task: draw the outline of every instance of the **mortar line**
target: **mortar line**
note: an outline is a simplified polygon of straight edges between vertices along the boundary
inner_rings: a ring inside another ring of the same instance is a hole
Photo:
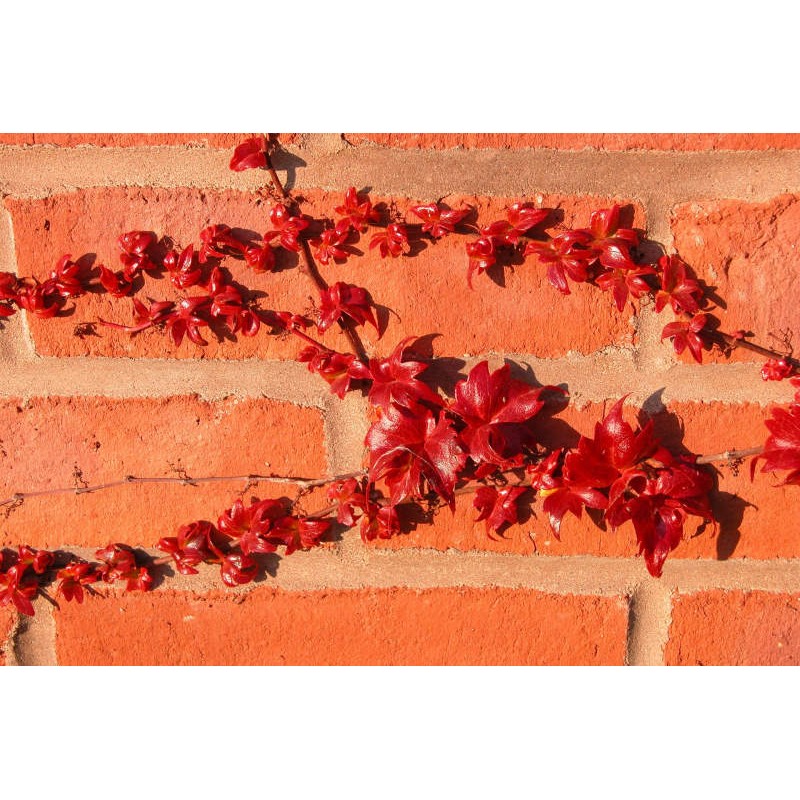
[[[199,575],[171,577],[153,591],[184,591],[198,593],[214,591],[244,595],[261,587],[272,587],[288,591],[301,591],[400,587],[421,589],[458,587],[530,589],[558,595],[623,596],[644,598],[647,602],[672,593],[683,595],[716,590],[749,592],[800,593],[800,559],[773,559],[761,561],[741,559],[727,561],[668,559],[662,578],[650,579],[642,559],[576,555],[572,556],[536,556],[491,553],[483,551],[443,551],[413,548],[396,551],[362,545],[355,529],[349,533],[356,546],[341,550],[331,545],[283,558],[272,556],[265,558],[270,574],[263,581],[230,589],[221,584],[218,567],[199,564]],[[659,624],[657,608],[646,613],[642,630],[663,630],[663,616]],[[61,547],[89,561],[94,560],[94,548]],[[161,551],[147,550],[154,556],[164,557]],[[635,594],[643,585],[649,594]]]
[[[18,312],[11,317],[3,319],[0,334],[2,341],[0,345],[0,360],[9,362],[28,361],[34,357],[35,349],[26,313]],[[18,275],[15,238],[13,222],[10,212],[0,204],[0,228],[4,227],[6,236],[0,230],[0,271],[6,271]],[[5,237],[6,241],[5,247],[2,243]]]
[[[39,596],[33,601],[35,613],[34,617],[20,616],[10,639],[11,643],[9,649],[13,654],[13,665],[20,666],[57,666],[56,643],[56,624],[53,606],[43,597]]]
[[[329,395],[328,388],[317,376],[310,374],[303,364],[295,361],[262,360],[250,359],[238,361],[226,360],[137,359],[96,357],[40,357],[31,362],[16,365],[5,373],[0,384],[0,396],[8,397],[65,396],[100,396],[120,398],[159,397],[194,394],[209,402],[231,396],[264,398],[322,409]]]
[[[664,664],[664,653],[668,639],[671,620],[672,600],[669,588],[662,585],[658,579],[650,578],[642,581],[635,589],[629,599],[629,620],[625,664],[632,666],[658,666]]]
[[[0,397],[77,396],[99,396],[120,398],[173,396],[183,394],[197,394],[204,400],[213,401],[227,396],[262,397],[309,407],[337,409],[332,413],[353,414],[344,404],[355,402],[356,393],[350,393],[343,402],[332,396],[327,385],[298,362],[270,360],[229,360],[134,359],[98,357],[41,357],[29,362],[16,363],[4,372],[0,386]],[[494,353],[465,358],[467,370],[486,358],[500,365],[505,361],[529,368],[518,371],[520,377],[534,378],[537,383],[564,385],[570,389],[570,402],[577,407],[631,393],[630,403],[641,403],[663,389],[663,401],[754,403],[764,406],[773,403],[785,403],[792,399],[793,392],[786,382],[765,382],[760,379],[758,362],[698,365],[690,364],[668,364],[656,371],[638,369],[631,352],[611,350],[584,356],[569,354],[562,358],[545,359],[523,354],[498,355]],[[713,386],[707,388],[704,384],[709,378]]]
[[[454,193],[507,197],[540,193],[560,193],[621,197],[642,202],[657,195],[670,206],[689,200],[724,197],[758,202],[785,192],[800,192],[800,150],[682,152],[662,151],[611,152],[586,150],[566,151],[543,149],[491,150],[402,150],[372,147],[335,148],[330,152],[289,147],[275,155],[276,167],[292,189],[327,188],[340,191],[350,185],[371,186],[373,193],[424,199]],[[117,148],[66,148],[0,146],[0,193],[32,198],[102,186],[132,186],[187,187],[252,192],[264,185],[263,175],[257,169],[233,174],[220,150],[178,148],[169,146]]]

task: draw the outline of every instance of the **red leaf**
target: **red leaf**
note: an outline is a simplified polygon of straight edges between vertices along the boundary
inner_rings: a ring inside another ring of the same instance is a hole
[[[472,289],[472,277],[475,272],[482,274],[493,265],[496,263],[496,257],[494,239],[483,235],[482,237],[472,242],[466,243],[466,248],[469,259],[467,278],[468,285]]]
[[[783,358],[779,359],[770,359],[761,367],[761,376],[764,381],[780,381],[794,374],[794,367]]]
[[[408,236],[406,226],[400,223],[390,223],[386,229],[378,233],[373,234],[370,240],[369,247],[371,249],[378,247],[381,258],[384,259],[388,257],[396,258],[408,251]]]
[[[794,403],[787,408],[776,407],[772,411],[772,416],[764,422],[771,434],[766,441],[763,452],[754,459],[753,465],[763,458],[762,472],[772,472],[778,470],[790,470],[783,484],[800,484],[800,406]]]
[[[437,203],[432,204],[411,206],[410,211],[423,221],[421,228],[423,232],[429,233],[436,240],[455,231],[455,227],[470,213],[471,208],[456,210],[445,209]]]
[[[368,431],[365,442],[370,451],[370,482],[383,479],[390,490],[391,505],[395,505],[407,497],[418,497],[422,495],[424,481],[454,508],[454,489],[458,474],[466,462],[466,456],[458,442],[458,436],[450,421],[443,415],[436,421],[432,412],[426,409],[424,413],[411,414],[395,406],[391,406]]]
[[[498,531],[505,525],[514,525],[518,520],[518,500],[527,491],[526,487],[509,486],[498,489],[487,486],[482,486],[477,490],[473,503],[474,507],[480,512],[476,521],[485,520],[487,529]]]
[[[344,354],[322,348],[316,345],[312,345],[303,349],[298,356],[298,361],[307,363],[309,371],[319,374],[329,383],[331,392],[335,394],[341,399],[350,388],[351,381],[355,379],[361,379],[365,370],[364,366],[356,358],[354,354]]]
[[[229,166],[232,171],[241,171],[252,168],[262,168],[267,166],[266,153],[267,145],[264,135],[255,137],[249,139],[237,146],[231,159]]]
[[[669,301],[675,314],[685,313],[694,314],[699,311],[699,305],[703,295],[703,291],[698,282],[688,276],[686,264],[678,257],[665,255],[659,259],[658,266],[661,270],[661,287],[655,295],[655,309],[659,314]]]
[[[364,511],[367,505],[366,491],[362,481],[351,478],[344,481],[340,481],[330,485],[327,490],[327,498],[332,502],[337,504],[337,521],[341,524],[351,528],[355,523],[355,510]]]
[[[707,314],[697,314],[689,321],[677,321],[667,324],[662,331],[661,339],[671,338],[675,352],[679,355],[688,347],[695,361],[702,364],[702,350],[705,344],[700,334],[706,325]]]
[[[335,212],[343,216],[342,223],[363,234],[367,229],[370,222],[379,222],[380,216],[377,211],[373,209],[369,198],[362,200],[353,186],[347,190],[343,205],[336,207]]]
[[[441,399],[432,389],[415,377],[427,369],[427,365],[417,361],[402,359],[404,352],[417,337],[408,337],[399,343],[387,359],[370,359],[368,368],[369,374],[373,381],[369,394],[369,402],[385,411],[393,404],[411,410],[422,401],[437,406],[441,406]]]
[[[378,327],[371,307],[372,303],[367,291],[360,287],[341,282],[337,282],[328,289],[321,292],[320,318],[317,327],[323,332],[340,319],[343,314],[347,315],[359,325],[363,325],[369,322],[377,331]]]
[[[482,361],[471,370],[466,380],[460,381],[455,388],[455,400],[449,410],[460,417],[466,426],[461,436],[468,448],[470,457],[478,464],[486,463],[508,468],[520,458],[524,444],[533,444],[535,440],[528,424],[545,404],[540,395],[546,390],[554,387],[534,388],[523,382],[510,377],[510,368],[507,364],[490,374],[487,361]]]
[[[393,505],[378,506],[374,503],[369,503],[361,521],[361,537],[364,542],[372,541],[376,538],[387,539],[400,532],[401,528],[397,511]]]

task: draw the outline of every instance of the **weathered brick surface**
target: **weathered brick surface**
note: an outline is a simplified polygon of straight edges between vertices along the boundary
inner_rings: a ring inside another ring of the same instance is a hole
[[[345,138],[352,144],[364,144],[371,143],[389,147],[447,149],[456,147],[513,149],[524,148],[551,148],[565,150],[595,149],[609,151],[648,150],[686,151],[800,149],[800,134],[630,134],[622,133],[556,134],[454,133],[434,133],[400,134],[387,133],[363,134],[345,134]]]
[[[782,477],[758,472],[751,483],[747,461],[734,470],[723,464],[718,465],[716,490],[712,496],[712,506],[719,521],[718,527],[698,528],[702,521],[691,516],[685,528],[685,539],[671,557],[712,559],[743,558],[783,558],[800,557],[800,537],[785,521],[800,514],[800,497],[793,487],[779,486]],[[438,510],[432,525],[422,524],[410,532],[387,541],[377,541],[373,546],[391,549],[415,547],[552,555],[594,555],[611,557],[632,556],[639,550],[632,524],[627,522],[616,531],[602,530],[585,515],[579,520],[570,514],[563,519],[560,541],[554,536],[537,500],[532,507],[534,515],[522,524],[507,528],[501,537],[488,536],[483,522],[476,523],[477,512],[472,505],[473,495],[458,496],[455,516],[446,508]],[[672,451],[709,454],[761,445],[769,434],[764,424],[769,410],[756,404],[690,403],[672,403],[665,411],[655,415],[656,432]],[[594,424],[604,416],[603,404],[594,403],[580,410],[570,408],[555,417],[561,422],[544,424],[542,439],[550,446],[574,445],[579,434],[593,436]],[[636,425],[636,412],[632,409],[626,413],[630,422]]]
[[[556,596],[528,590],[488,589],[383,589],[292,593],[263,588],[241,597],[219,592],[197,597],[164,592],[89,600],[81,607],[66,603],[57,616],[57,655],[61,664],[313,664],[408,665],[621,664],[624,658],[627,618],[626,602],[615,597]]]
[[[7,199],[13,222],[19,274],[44,277],[63,254],[70,253],[76,258],[93,253],[97,263],[119,270],[118,236],[130,230],[146,230],[171,239],[182,248],[193,242],[199,250],[201,229],[210,224],[222,223],[261,235],[268,227],[268,205],[252,195],[238,192],[205,193],[189,189],[174,190],[121,188],[88,190],[34,201]],[[268,335],[264,329],[255,337],[239,336],[218,340],[208,332],[206,348],[185,340],[177,349],[163,331],[151,329],[132,337],[128,333],[97,325],[97,335],[73,336],[75,325],[100,319],[131,325],[131,302],[128,298],[116,299],[104,293],[88,295],[77,299],[73,315],[44,321],[30,314],[30,325],[38,353],[45,355],[91,355],[196,358],[218,357],[239,359],[257,356],[268,358],[293,358],[301,346],[295,342]],[[296,269],[290,268],[271,274],[256,274],[241,262],[226,260],[235,281],[263,294],[262,307],[301,312],[309,307],[309,297],[316,292]],[[145,287],[136,296],[155,299],[176,299],[181,295],[168,280],[145,277]],[[296,257],[288,254],[283,264],[288,267],[297,264]]]
[[[0,666],[5,666],[8,661],[8,651],[11,644],[9,637],[15,625],[17,616],[15,611],[8,607],[0,607]]]
[[[800,665],[800,595],[734,591],[709,591],[678,597],[674,604],[665,661],[671,665]]]
[[[800,306],[796,301],[796,287],[800,272],[797,256],[797,244],[800,239],[800,204],[798,195],[783,195],[765,203],[748,203],[730,200],[711,200],[685,204],[673,209],[672,225],[675,249],[715,291],[714,302],[720,307],[713,312],[721,321],[721,329],[729,332],[740,330],[752,332],[755,341],[769,347],[783,348],[784,332],[790,336],[800,331]],[[759,356],[737,349],[732,357],[736,360],[762,360]],[[708,360],[727,360],[718,353]]]
[[[190,396],[159,399],[35,398],[26,406],[12,399],[0,402],[0,437],[3,449],[0,491],[3,500],[17,492],[76,486],[75,469],[80,470],[81,479],[91,484],[122,480],[125,476],[174,476],[181,467],[191,476],[266,473],[318,477],[324,473],[326,455],[320,411],[264,400],[228,400],[209,403]],[[41,547],[105,545],[112,540],[151,548],[162,535],[173,535],[176,526],[198,519],[213,519],[232,504],[244,486],[244,481],[187,486],[163,484],[127,485],[95,493],[30,497],[3,522],[0,543],[12,546],[24,542]],[[294,486],[260,484],[246,493],[260,497],[293,494]]]
[[[371,329],[363,334],[369,348],[385,354],[404,336],[438,333],[438,352],[456,356],[494,351],[556,356],[569,351],[588,353],[609,345],[626,345],[634,341],[630,315],[615,312],[609,296],[583,284],[567,297],[559,295],[547,282],[544,268],[532,259],[505,273],[505,289],[484,276],[476,276],[474,291],[467,288],[465,242],[473,237],[451,236],[411,257],[382,261],[375,250],[369,251],[367,236],[357,246],[368,255],[323,270],[329,279],[367,287],[388,330],[384,339],[378,342]],[[19,274],[45,276],[63,254],[96,254],[97,262],[118,268],[117,236],[128,230],[150,230],[182,245],[199,242],[199,230],[207,224],[220,222],[262,234],[268,227],[269,204],[245,193],[142,189],[95,189],[38,200],[5,200],[13,219]],[[130,324],[130,302],[101,294],[78,299],[74,314],[53,320],[29,320],[38,353],[49,355],[86,355],[246,358],[256,356],[275,358],[294,358],[300,345],[262,333],[232,341],[210,339],[208,348],[186,341],[177,349],[159,331],[149,330],[132,338],[127,333],[98,326],[97,335],[73,336],[76,324],[103,319]],[[318,302],[317,292],[294,266],[297,256],[287,254],[280,272],[258,276],[239,262],[228,260],[235,280],[264,293],[263,307],[302,313]],[[608,206],[614,198],[541,196],[541,206],[561,208],[565,225],[587,225],[592,210]],[[504,209],[514,200],[453,196],[446,199],[455,208],[469,203],[477,208],[481,225],[504,216]],[[343,193],[307,192],[306,212],[317,217],[332,215]],[[179,295],[167,281],[146,278],[142,296],[173,299]],[[335,348],[347,348],[342,336],[332,332],[326,339]],[[632,223],[644,228],[644,217],[638,210]],[[410,203],[397,201],[403,211]],[[581,322],[565,326],[564,319]]]

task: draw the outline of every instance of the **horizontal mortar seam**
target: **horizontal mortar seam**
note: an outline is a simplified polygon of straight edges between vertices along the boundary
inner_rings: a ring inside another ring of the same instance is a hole
[[[642,562],[637,560],[595,556],[530,556],[476,552],[447,552],[414,548],[398,551],[369,550],[360,554],[350,553],[350,564],[331,547],[327,551],[295,554],[291,563],[278,562],[276,577],[234,588],[224,588],[213,566],[202,566],[203,575],[168,579],[153,591],[181,591],[196,593],[218,590],[233,594],[247,594],[264,586],[294,591],[326,589],[392,588],[447,588],[459,586],[531,589],[550,593],[609,596],[632,595],[646,576]],[[800,559],[731,560],[727,561],[672,559],[659,581],[661,590],[682,596],[717,590],[776,594],[800,593]],[[94,548],[63,546],[57,549],[67,550],[86,560],[94,559]],[[163,557],[162,551],[147,549],[150,556]]]
[[[328,388],[294,361],[266,360],[206,360],[134,359],[91,356],[87,357],[45,357],[9,365],[0,388],[0,397],[89,396],[130,398],[176,396],[194,393],[211,400],[231,395],[258,397],[326,410],[334,408]],[[760,364],[747,362],[699,366],[678,364],[657,372],[643,371],[633,363],[626,363],[604,354],[547,359],[517,354],[491,354],[466,358],[465,370],[485,359],[513,362],[528,366],[537,380],[557,382],[568,386],[577,405],[633,394],[632,403],[663,389],[664,401],[737,404],[754,403],[764,405],[790,401],[793,389],[781,383],[760,381]],[[133,377],[148,383],[147,392],[132,388]],[[282,380],[280,387],[266,385],[269,378]],[[711,389],[703,387],[703,378],[714,379]],[[86,375],[75,374],[78,369],[85,369]],[[719,382],[729,393],[720,390]]]
[[[374,192],[418,196],[425,188],[434,193],[442,191],[500,196],[537,192],[622,196],[645,203],[654,196],[671,206],[693,199],[722,198],[758,201],[787,192],[799,192],[800,150],[680,152],[657,151],[651,152],[570,151],[546,149],[417,151],[355,147],[324,155],[297,169],[296,188],[344,188],[369,176]],[[73,192],[98,186],[138,187],[151,186],[251,191],[265,185],[263,172],[230,173],[220,150],[171,146],[81,149],[0,147],[1,192],[18,197],[44,197],[65,191]],[[52,163],[63,162],[55,178],[45,173],[36,179],[36,157]],[[314,154],[301,149],[286,147],[289,158]],[[490,170],[498,161],[513,167],[486,175],[480,170]],[[277,153],[275,161],[279,172],[285,172],[288,162]],[[421,177],[403,184],[403,169]],[[130,167],[145,155],[146,169]]]

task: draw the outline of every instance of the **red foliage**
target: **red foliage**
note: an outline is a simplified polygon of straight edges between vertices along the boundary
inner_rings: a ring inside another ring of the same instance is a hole
[[[661,339],[671,338],[675,352],[680,355],[687,347],[697,363],[702,363],[702,352],[705,342],[700,334],[706,326],[709,317],[705,314],[700,313],[695,315],[689,320],[680,320],[667,324],[662,331]]]
[[[363,288],[341,282],[337,282],[328,289],[320,292],[321,297],[320,316],[317,326],[323,332],[345,315],[351,319],[358,325],[363,325],[368,322],[378,331],[378,326],[371,308],[372,304],[368,292]]]
[[[253,168],[263,168],[267,166],[267,159],[266,155],[267,145],[264,135],[248,139],[236,147],[229,164],[229,168],[234,171],[241,171]]]
[[[373,207],[370,198],[362,199],[353,186],[347,190],[343,205],[335,207],[335,212],[343,218],[337,223],[336,228],[340,228],[340,223],[360,233],[365,233],[370,223],[377,223],[380,219],[380,215]]]
[[[381,258],[384,259],[388,257],[396,258],[402,255],[408,251],[408,232],[406,226],[401,223],[390,223],[385,229],[373,235],[370,240],[369,247],[371,249],[378,248]]]
[[[543,394],[546,390],[554,390],[554,387],[534,388],[510,376],[510,368],[507,364],[490,374],[487,361],[482,361],[471,370],[467,379],[459,382],[455,388],[455,400],[448,409],[463,425],[460,436],[471,459],[478,465],[485,464],[505,469],[523,464],[523,449],[535,445],[535,435],[529,424],[544,405]]]
[[[437,420],[432,411],[419,407],[414,414],[392,404],[369,429],[366,439],[370,460],[369,473],[370,483],[383,479],[390,492],[391,505],[395,505],[405,499],[422,497],[426,485],[454,508],[454,489],[459,473],[466,461],[466,455],[451,421],[442,414]]]
[[[770,432],[761,454],[755,457],[751,463],[751,478],[758,460],[763,460],[761,472],[789,471],[782,484],[800,484],[800,404],[796,400],[787,408],[776,407],[772,411],[771,417],[764,422]]]
[[[429,234],[433,239],[438,239],[454,232],[456,227],[471,212],[470,208],[455,210],[446,209],[438,203],[432,203],[425,205],[413,205],[409,210],[422,221],[421,231]]]

